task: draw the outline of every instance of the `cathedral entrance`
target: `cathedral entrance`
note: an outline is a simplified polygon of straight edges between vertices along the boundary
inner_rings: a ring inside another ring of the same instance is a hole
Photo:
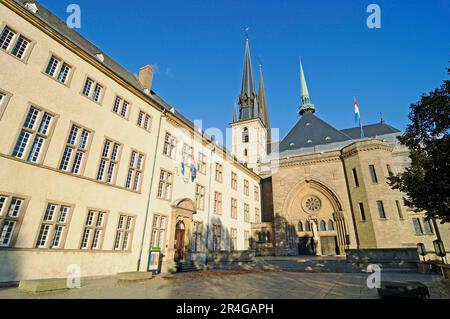
[[[300,237],[299,240],[298,247],[298,251],[299,255],[315,255],[313,238],[311,237]]]
[[[321,236],[320,238],[322,255],[327,256],[338,255],[339,253],[338,249],[337,248],[337,243],[336,236]]]

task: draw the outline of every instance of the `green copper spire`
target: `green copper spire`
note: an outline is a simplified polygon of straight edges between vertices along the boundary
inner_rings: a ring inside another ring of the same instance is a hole
[[[309,94],[305,77],[301,61],[300,59],[300,73],[301,93],[301,106],[299,110],[300,115],[304,115],[302,114],[307,111],[314,113],[315,109],[314,104],[311,103],[310,100]]]

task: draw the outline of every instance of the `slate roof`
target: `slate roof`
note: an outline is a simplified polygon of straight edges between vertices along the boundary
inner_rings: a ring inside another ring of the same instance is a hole
[[[360,128],[358,127],[339,130],[335,128],[315,115],[311,112],[305,112],[301,118],[280,143],[279,148],[279,153],[289,150],[297,150],[303,148],[309,148],[319,145],[323,145],[340,142],[356,140],[360,138]],[[364,126],[363,127],[364,134],[366,138],[371,138],[394,133],[399,133],[400,131],[385,123],[378,123]]]

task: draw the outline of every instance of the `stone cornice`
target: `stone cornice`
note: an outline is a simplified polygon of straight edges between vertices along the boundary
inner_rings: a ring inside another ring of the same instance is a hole
[[[342,149],[342,158],[348,158],[353,156],[360,152],[365,152],[369,151],[380,150],[388,152],[392,152],[394,148],[385,143],[380,140],[374,139],[376,140],[362,141],[356,142]]]
[[[282,158],[279,161],[279,167],[303,166],[315,164],[333,162],[340,161],[341,151],[330,151],[332,152],[318,153],[308,154],[296,155],[288,157]]]

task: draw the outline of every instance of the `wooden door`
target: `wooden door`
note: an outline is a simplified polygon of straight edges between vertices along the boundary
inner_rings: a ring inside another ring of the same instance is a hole
[[[336,237],[334,236],[323,236],[320,238],[321,242],[322,255],[328,255],[328,256],[337,254],[336,247]]]

